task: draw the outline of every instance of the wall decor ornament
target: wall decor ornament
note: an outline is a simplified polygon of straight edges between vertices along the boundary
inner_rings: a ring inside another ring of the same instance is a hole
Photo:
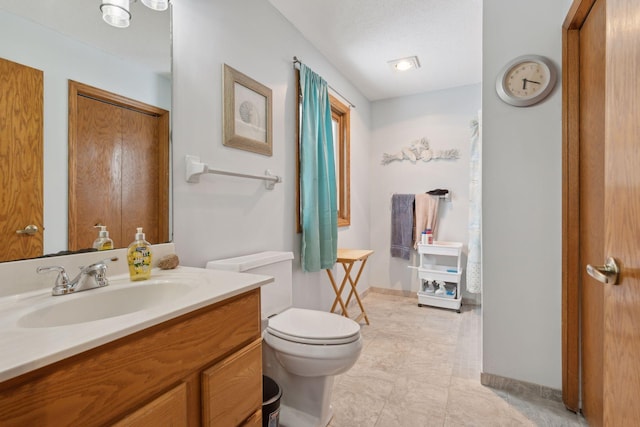
[[[229,66],[224,63],[224,95],[223,118],[223,145],[269,156],[272,155],[272,90]]]
[[[385,165],[395,161],[400,161],[409,160],[413,163],[419,160],[426,162],[438,159],[458,159],[460,156],[458,149],[438,150],[431,150],[429,142],[426,138],[421,138],[423,139],[413,141],[409,146],[404,147],[396,153],[383,153],[381,164]]]

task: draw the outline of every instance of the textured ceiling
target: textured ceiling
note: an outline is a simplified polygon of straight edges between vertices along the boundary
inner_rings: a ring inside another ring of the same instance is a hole
[[[305,37],[371,101],[478,83],[481,81],[482,51],[482,0],[269,0]],[[391,69],[387,61],[414,55],[418,56],[421,68],[400,73]]]
[[[166,75],[170,74],[170,11],[160,12],[151,10],[139,2],[132,2],[130,9],[132,16],[130,26],[125,29],[114,28],[103,22],[99,8],[101,0],[0,0],[0,9],[15,14],[107,52],[128,60],[133,60],[156,72]]]
[[[269,0],[303,35],[371,101],[478,83],[481,79],[482,0]],[[151,11],[138,1],[131,5],[132,20],[129,29],[117,29],[102,23],[98,0],[0,0],[0,9],[20,15],[113,54],[126,58],[132,58],[159,73],[168,74],[170,70],[170,13]],[[419,56],[421,68],[401,73],[393,71],[386,61],[413,55]]]

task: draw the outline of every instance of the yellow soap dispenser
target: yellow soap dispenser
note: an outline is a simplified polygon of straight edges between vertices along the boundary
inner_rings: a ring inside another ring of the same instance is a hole
[[[109,238],[109,234],[106,228],[106,226],[102,225],[97,225],[94,227],[100,229],[98,237],[93,244],[93,248],[94,248],[100,251],[113,249],[113,241]]]
[[[142,227],[138,227],[135,239],[128,247],[128,262],[130,277],[131,281],[145,280],[150,278],[151,274],[152,253],[150,244],[145,239]]]

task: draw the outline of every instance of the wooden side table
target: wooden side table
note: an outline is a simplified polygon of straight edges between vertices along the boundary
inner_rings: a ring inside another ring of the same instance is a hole
[[[337,262],[341,264],[345,272],[345,275],[339,287],[337,285],[332,273],[331,269],[326,269],[328,275],[332,286],[336,294],[336,297],[331,308],[332,314],[336,308],[338,303],[342,311],[342,315],[349,318],[347,307],[353,295],[362,312],[355,320],[359,322],[363,317],[368,325],[370,324],[365,310],[356,288],[362,272],[369,256],[375,251],[371,250],[343,249],[338,249],[337,258]],[[341,295],[348,281],[351,287],[346,303],[343,301]],[[354,264],[358,261],[362,262],[355,278],[356,279],[352,279],[351,274]]]

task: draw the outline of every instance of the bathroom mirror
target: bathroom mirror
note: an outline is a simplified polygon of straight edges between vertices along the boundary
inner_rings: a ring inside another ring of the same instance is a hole
[[[170,111],[171,107],[171,33],[171,9],[162,12],[151,10],[138,1],[130,0],[131,22],[128,28],[117,28],[107,25],[102,19],[100,8],[101,0],[68,0],[57,2],[46,0],[0,0],[0,58],[43,71],[43,194],[44,204],[42,237],[44,255],[68,250],[68,155],[69,79],[78,82]],[[171,194],[166,194],[169,201],[169,239],[172,235],[171,219],[172,215]],[[7,216],[14,215],[10,209],[0,214]]]

